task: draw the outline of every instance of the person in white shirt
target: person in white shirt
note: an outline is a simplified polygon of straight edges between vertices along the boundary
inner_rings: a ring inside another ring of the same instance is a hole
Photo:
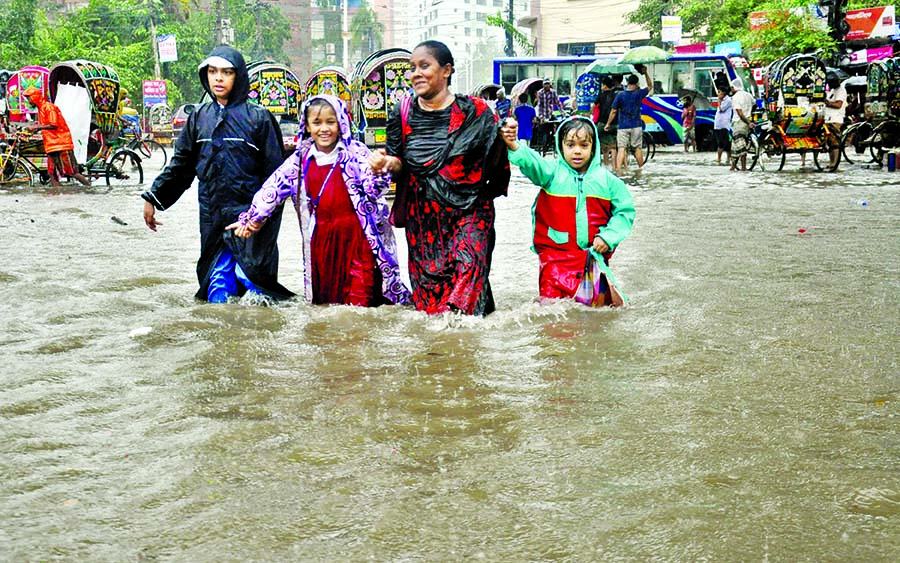
[[[747,154],[750,146],[749,140],[751,119],[751,114],[756,104],[754,97],[743,89],[743,84],[740,78],[736,78],[731,82],[732,92],[732,142],[731,153],[732,163],[731,170],[737,170],[737,165],[740,161],[742,171],[746,171]]]
[[[838,157],[840,135],[845,120],[847,101],[847,93],[840,80],[833,76],[828,78],[827,83],[829,90],[826,97],[825,106],[825,124],[832,138],[829,142],[829,146],[831,146],[831,162],[834,163]]]

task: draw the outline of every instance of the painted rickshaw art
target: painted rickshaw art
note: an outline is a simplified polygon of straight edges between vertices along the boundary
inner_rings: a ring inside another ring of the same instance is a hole
[[[849,153],[855,157],[861,157],[868,148],[872,161],[884,165],[886,154],[900,152],[900,56],[871,62],[867,68],[866,83],[865,121],[850,125],[842,137],[842,151],[845,155]]]
[[[297,121],[300,101],[300,82],[296,75],[288,67],[269,61],[252,62],[248,67],[250,90],[248,96],[250,101],[267,109],[275,116],[283,116],[292,121]]]
[[[57,64],[49,72],[49,90],[52,101],[59,107],[70,129],[75,147],[76,157],[84,172],[92,181],[104,176],[107,186],[143,184],[143,171],[140,155],[125,147],[125,140],[121,133],[122,124],[119,119],[120,84],[117,72],[111,67],[100,63],[83,60],[73,60]]]
[[[765,83],[766,107],[769,119],[765,131],[759,140],[751,167],[759,160],[783,170],[787,153],[801,154],[811,152],[816,166],[819,170],[836,171],[840,160],[840,138],[825,126],[826,66],[816,55],[795,54],[775,61],[767,68]]]
[[[37,120],[37,110],[24,97],[24,91],[31,87],[39,88],[48,100],[48,88],[49,69],[41,66],[26,66],[12,73],[6,84],[6,98],[10,121],[14,123],[20,123]]]
[[[328,66],[316,70],[309,78],[306,83],[303,96],[304,101],[316,95],[328,95],[336,97],[345,102],[348,108],[351,101],[350,80],[342,68],[334,66]]]
[[[355,126],[363,137],[363,141],[371,148],[383,147],[386,143],[386,126],[389,113],[402,99],[413,94],[409,61],[412,52],[405,49],[395,48],[375,52],[356,67],[351,77],[351,115]]]

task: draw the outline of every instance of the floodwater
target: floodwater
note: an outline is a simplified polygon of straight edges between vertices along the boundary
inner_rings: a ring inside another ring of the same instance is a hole
[[[624,310],[590,310],[570,303],[536,304],[537,262],[528,245],[534,189],[518,175],[509,197],[498,201],[498,238],[491,277],[499,310],[485,319],[425,316],[405,308],[207,305],[193,301],[198,240],[195,190],[160,218],[165,223],[155,235],[142,226],[140,188],[0,190],[0,292],[0,562],[82,561],[291,562],[896,561],[900,556],[900,224],[900,173],[846,166],[837,174],[815,173],[790,157],[784,172],[730,173],[708,154],[686,156],[674,149],[658,154],[643,172],[625,175],[638,205],[635,231],[613,258],[612,267],[633,304]],[[281,240],[283,284],[299,290],[296,220],[288,210]]]

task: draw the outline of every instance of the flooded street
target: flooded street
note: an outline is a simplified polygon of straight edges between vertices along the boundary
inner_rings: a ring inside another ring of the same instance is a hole
[[[497,242],[491,275],[498,311],[486,318],[427,317],[408,308],[210,305],[194,302],[199,241],[195,188],[160,218],[160,233],[151,233],[141,221],[141,188],[0,189],[0,292],[0,558],[2,562],[84,561],[303,562],[891,561],[900,559],[900,174],[844,165],[838,174],[817,173],[790,154],[784,172],[731,173],[709,153],[683,155],[680,148],[659,152],[643,172],[625,174],[638,208],[634,234],[621,245],[610,265],[633,305],[624,310],[590,310],[573,303],[537,304],[537,257],[530,251],[531,207],[536,189],[516,173],[509,197],[498,200]],[[300,290],[299,234],[294,212],[286,211],[280,240],[282,284]]]

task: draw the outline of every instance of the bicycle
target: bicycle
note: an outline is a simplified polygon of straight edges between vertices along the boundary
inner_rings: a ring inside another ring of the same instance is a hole
[[[112,187],[143,183],[143,169],[140,156],[135,152],[127,148],[121,139],[114,140],[112,144],[108,144],[104,135],[98,131],[100,146],[96,153],[85,163],[81,166],[83,173],[92,180],[105,177],[106,185]]]
[[[23,182],[29,186],[34,186],[35,175],[43,185],[49,182],[49,174],[43,170],[34,162],[22,154],[22,142],[32,142],[32,136],[25,130],[13,129],[11,139],[0,138],[0,183]],[[43,141],[35,141],[34,147],[40,146],[43,151]]]
[[[136,128],[132,127],[123,130],[123,136],[129,139],[124,147],[135,152],[142,156],[144,160],[161,169],[166,166],[168,157],[164,146],[158,142],[152,139],[152,133],[144,133],[138,120]],[[132,133],[125,133],[129,131]]]

